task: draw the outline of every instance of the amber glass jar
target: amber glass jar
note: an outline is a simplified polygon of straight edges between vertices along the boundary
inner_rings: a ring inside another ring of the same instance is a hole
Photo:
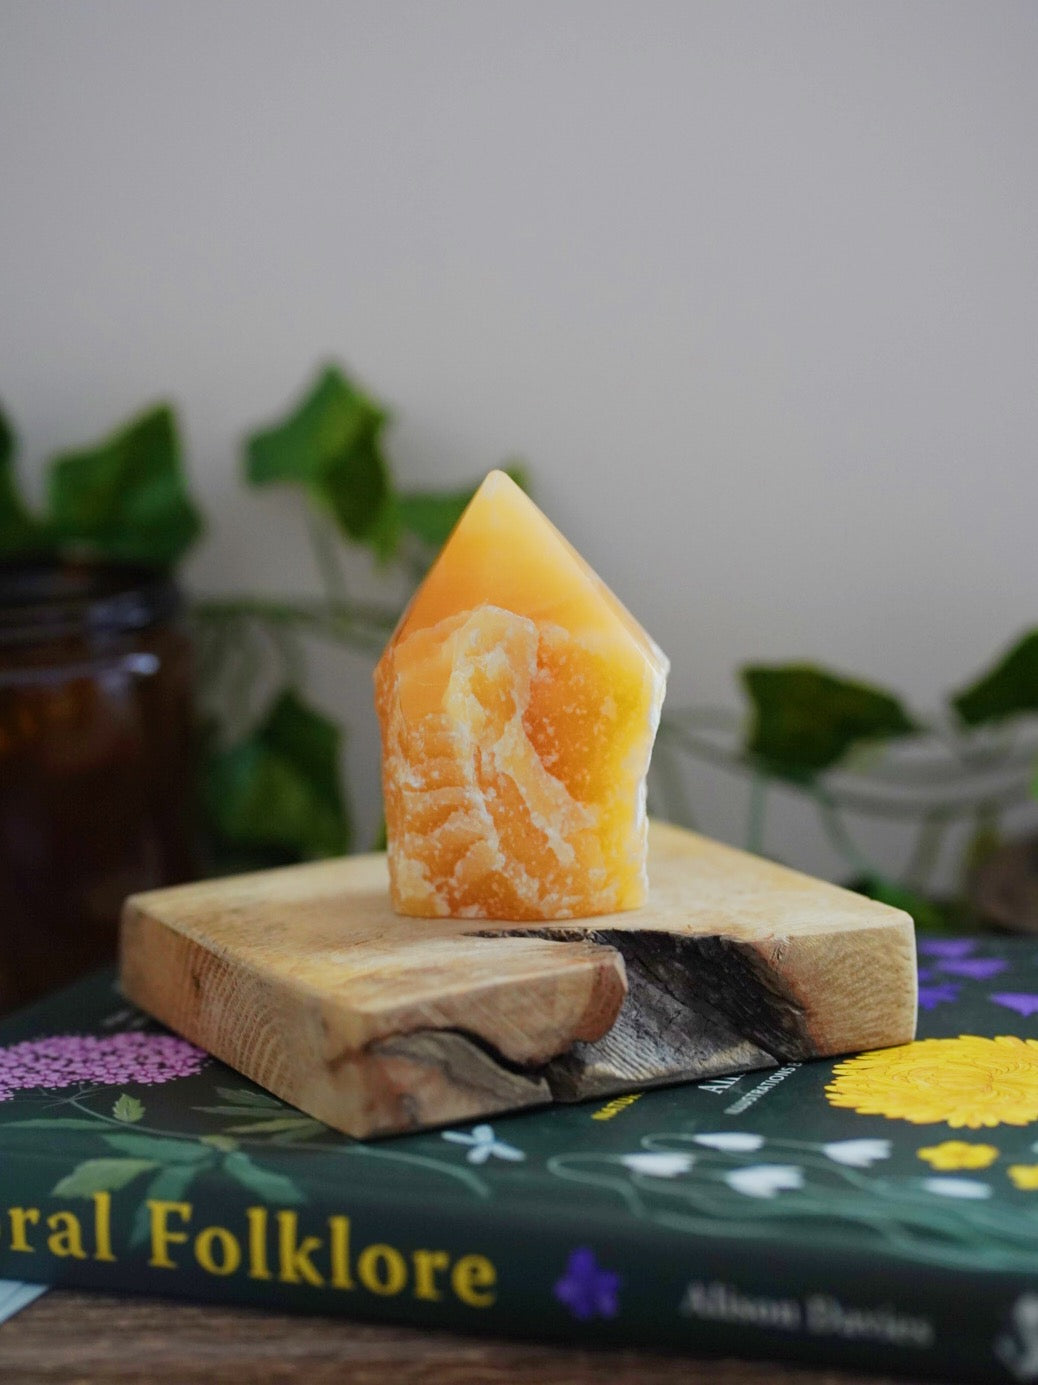
[[[131,892],[189,878],[193,871],[193,772],[190,644],[180,623],[180,598],[171,577],[144,569],[44,561],[0,565],[0,1010],[11,1008],[115,955],[120,903]]]

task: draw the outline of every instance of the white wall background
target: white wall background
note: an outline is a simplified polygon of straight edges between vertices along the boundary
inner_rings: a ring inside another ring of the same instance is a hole
[[[171,395],[182,409],[194,488],[211,518],[210,538],[188,569],[196,590],[306,589],[315,584],[299,515],[286,496],[244,494],[236,475],[241,434],[283,409],[322,359],[338,357],[398,410],[390,443],[400,479],[415,485],[465,480],[518,453],[531,465],[539,501],[644,621],[673,659],[672,701],[737,702],[733,670],[741,661],[807,657],[872,676],[928,707],[1035,619],[1038,526],[1038,7],[1029,1],[873,0],[868,4],[667,0],[439,0],[0,0],[0,393],[20,429],[28,478],[51,452],[103,433],[150,398]],[[320,696],[357,725],[351,755],[361,797],[370,804],[377,760],[364,666],[322,666]],[[738,836],[741,805],[732,784],[700,781],[702,820],[720,834]],[[789,804],[772,844],[821,869],[826,855]]]

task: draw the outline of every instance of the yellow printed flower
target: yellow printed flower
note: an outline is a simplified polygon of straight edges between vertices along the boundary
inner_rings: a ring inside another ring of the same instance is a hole
[[[945,1122],[953,1128],[979,1129],[1004,1124],[1022,1126],[1038,1119],[1038,1041],[1010,1036],[991,1038],[963,1035],[957,1038],[927,1039],[896,1047],[864,1053],[837,1064],[825,1094],[833,1106],[851,1108],[860,1114],[905,1120],[917,1124]]]
[[[1016,1187],[1021,1190],[1028,1191],[1038,1191],[1038,1165],[1011,1165],[1007,1171],[1009,1176]]]
[[[917,1157],[929,1163],[935,1170],[946,1171],[987,1168],[998,1158],[999,1152],[994,1146],[983,1144],[975,1144],[962,1141],[945,1141],[940,1144],[917,1150]]]

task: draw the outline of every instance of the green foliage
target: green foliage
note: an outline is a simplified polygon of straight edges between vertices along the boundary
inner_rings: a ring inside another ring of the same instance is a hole
[[[1004,720],[1010,717],[1038,711],[1038,629],[1034,629],[1023,636],[1000,658],[992,668],[964,690],[951,698],[951,702],[962,722],[971,727]]]
[[[227,1155],[223,1162],[224,1171],[250,1191],[269,1203],[284,1205],[299,1204],[305,1201],[304,1195],[294,1180],[282,1174],[259,1167],[244,1153],[237,1152]]]
[[[114,1191],[123,1188],[141,1174],[157,1167],[154,1160],[135,1158],[99,1158],[82,1161],[74,1170],[59,1181],[52,1190],[52,1196],[89,1198],[96,1192]]]
[[[238,1147],[238,1141],[229,1136],[221,1134],[213,1134],[200,1137],[202,1143],[210,1146],[219,1152],[228,1153],[235,1151]]]
[[[400,526],[430,548],[437,551],[444,544],[479,486],[472,485],[448,491],[417,490],[403,493],[396,499]],[[529,478],[523,466],[515,465],[505,468],[506,472],[523,490],[529,490]]]
[[[251,1120],[240,1125],[227,1127],[227,1133],[252,1135],[261,1134],[278,1134],[294,1131],[313,1124],[313,1119],[299,1114],[288,1114],[270,1119],[257,1121]]]
[[[144,1195],[136,1208],[130,1234],[130,1246],[134,1248],[148,1243],[150,1233],[150,1216],[149,1201],[177,1202],[183,1200],[199,1170],[199,1165],[182,1163],[161,1170],[148,1182]]]
[[[284,1105],[281,1101],[262,1091],[242,1088],[232,1088],[216,1087],[218,1096],[235,1106],[256,1107],[267,1109],[282,1109]]]
[[[276,847],[301,859],[343,853],[350,843],[350,824],[339,780],[340,729],[319,713],[305,705],[293,691],[286,691],[278,698],[266,719],[248,738],[214,756],[207,768],[205,792],[208,815],[219,836],[236,847]]]
[[[959,931],[961,911],[952,906],[933,899],[905,885],[879,877],[870,877],[853,882],[852,888],[857,892],[877,901],[902,910],[911,916],[918,931],[931,934],[940,934]]]
[[[748,666],[740,674],[753,704],[755,714],[746,749],[776,775],[802,781],[835,764],[857,743],[913,734],[918,728],[895,696],[864,683],[849,680],[813,666],[794,664],[774,667]]]
[[[346,539],[367,546],[382,563],[398,556],[402,537],[408,534],[429,550],[440,548],[476,490],[476,484],[454,489],[397,491],[383,445],[383,435],[390,413],[335,366],[328,366],[285,418],[248,438],[245,451],[245,475],[250,484],[291,483],[302,485],[318,504],[330,513]],[[524,490],[528,484],[525,471],[514,465],[507,472]]]
[[[120,1152],[164,1164],[195,1163],[210,1157],[210,1152],[199,1143],[131,1132],[124,1134],[105,1134],[102,1138],[106,1144]]]
[[[170,566],[182,557],[202,532],[201,517],[188,496],[183,475],[175,417],[169,405],[157,405],[95,446],[70,452],[51,460],[47,469],[47,502],[43,516],[34,519],[19,494],[13,470],[14,433],[0,413],[0,558],[28,551],[47,553],[85,552],[102,558],[160,566]]]
[[[48,485],[49,519],[60,546],[81,547],[113,560],[169,565],[181,558],[202,532],[201,517],[187,495],[181,468],[180,447],[173,411],[165,404],[145,413],[95,447],[60,455],[51,465]]]
[[[345,535],[356,542],[369,543],[382,558],[392,556],[396,545],[394,526],[388,521],[391,508],[391,481],[381,439],[389,415],[346,377],[336,366],[328,366],[311,389],[284,421],[252,435],[246,443],[246,477],[254,485],[289,481],[305,485],[315,500],[329,511]]]
[[[127,1123],[134,1123],[140,1121],[146,1112],[142,1103],[136,1098],[126,1093],[122,1093],[113,1105],[113,1114],[115,1118]]]
[[[20,552],[32,546],[37,538],[36,528],[19,494],[14,471],[15,435],[1,408],[0,410],[0,557]]]
[[[308,1140],[329,1132],[328,1128],[318,1121],[261,1092],[239,1089],[217,1088],[217,1094],[230,1104],[195,1108],[205,1114],[235,1117],[238,1123],[227,1126],[219,1136],[206,1137],[208,1143],[222,1149],[233,1150],[238,1146],[237,1135],[253,1139],[268,1139],[272,1145],[284,1146]]]
[[[87,1129],[95,1131],[97,1127],[95,1119],[83,1117],[63,1117],[59,1118],[43,1118],[5,1123],[5,1130],[28,1129],[69,1130],[77,1130]]]
[[[326,588],[324,597],[299,601],[259,598],[209,603],[197,612],[203,692],[219,691],[204,724],[214,732],[205,752],[200,796],[215,865],[222,869],[242,869],[340,853],[350,847],[352,832],[340,772],[341,729],[305,704],[297,689],[305,684],[305,643],[324,639],[371,654],[379,649],[397,621],[403,602],[385,606],[349,601],[335,551],[317,527],[313,535]],[[365,548],[383,564],[395,558],[412,580],[428,565],[477,487],[398,491],[384,448],[389,411],[334,365],[328,365],[285,417],[247,438],[244,475],[251,485],[294,484],[331,520],[345,542]],[[185,487],[176,419],[168,404],[146,411],[95,446],[73,450],[51,461],[46,472],[46,508],[40,517],[31,516],[18,491],[13,466],[15,432],[0,413],[0,557],[32,551],[162,565],[176,564],[199,535],[203,522]],[[254,700],[274,686],[273,708],[259,726],[243,737],[241,727],[255,722]],[[134,1107],[123,1105],[115,1115],[132,1125]],[[521,467],[508,472],[525,486]]]

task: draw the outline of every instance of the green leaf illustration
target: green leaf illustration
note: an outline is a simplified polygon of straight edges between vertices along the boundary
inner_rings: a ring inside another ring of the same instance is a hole
[[[771,771],[788,778],[803,780],[836,763],[855,743],[909,735],[918,729],[897,698],[884,691],[856,681],[849,680],[810,665],[789,665],[772,667],[752,666],[742,669],[741,677],[754,706],[755,714],[746,749],[764,762]]]
[[[50,468],[48,490],[49,514],[58,538],[63,542],[80,543],[114,559],[167,565],[179,559],[199,536],[203,524],[187,493],[181,469],[180,448],[173,412],[169,406],[161,405],[145,413],[95,447],[65,454],[55,459]]]
[[[298,1204],[305,1201],[305,1197],[293,1180],[284,1175],[257,1167],[245,1153],[230,1153],[223,1162],[223,1167],[227,1174],[269,1203]]]
[[[227,1127],[228,1133],[253,1135],[263,1133],[277,1133],[309,1127],[313,1123],[312,1118],[301,1115],[296,1116],[285,1116],[273,1119],[261,1121],[254,1121],[247,1124]]]
[[[145,1114],[145,1107],[138,1099],[126,1093],[122,1093],[113,1105],[113,1114],[116,1119],[129,1123],[139,1122]]]
[[[481,483],[450,491],[412,491],[401,493],[396,500],[396,508],[401,526],[433,550],[437,550],[443,545]],[[529,480],[524,467],[513,465],[504,470],[524,490],[529,490]]]
[[[212,758],[207,770],[206,803],[211,820],[222,838],[238,846],[283,847],[312,858],[340,854],[348,849],[351,834],[349,820],[340,785],[340,729],[304,703],[291,691],[280,696],[268,717],[251,737]]]
[[[215,1089],[218,1096],[233,1105],[239,1105],[278,1109],[284,1107],[282,1102],[266,1093],[258,1090],[238,1088],[234,1089],[219,1086]]]
[[[52,1190],[52,1195],[89,1198],[96,1192],[117,1190],[125,1186],[141,1174],[157,1167],[155,1160],[139,1158],[97,1158],[80,1163],[74,1170],[59,1181]]]
[[[171,1139],[134,1133],[120,1134],[105,1134],[103,1140],[111,1147],[125,1153],[165,1164],[195,1163],[210,1157],[210,1151],[191,1141]]]
[[[150,1212],[147,1204],[149,1200],[176,1202],[183,1199],[199,1169],[184,1165],[162,1170],[149,1182],[144,1195],[135,1212],[130,1234],[130,1247],[136,1247],[147,1243],[150,1236]]]
[[[227,1153],[232,1152],[238,1148],[238,1141],[229,1136],[221,1134],[214,1134],[201,1137],[201,1142],[223,1153]]]
[[[293,1129],[272,1136],[270,1142],[271,1146],[287,1147],[325,1135],[336,1133],[322,1122],[315,1120],[311,1120],[305,1123],[301,1123]]]
[[[950,700],[961,720],[969,727],[999,721],[1012,716],[1038,711],[1038,628],[1023,635],[990,670]]]
[[[241,1120],[246,1119],[250,1121],[269,1119],[272,1109],[288,1109],[283,1107],[273,1108],[267,1107],[261,1108],[257,1107],[253,1108],[238,1106],[218,1105],[216,1106],[198,1106],[191,1108],[199,1113],[223,1116],[231,1116]]]
[[[304,484],[315,499],[329,510],[342,530],[354,541],[370,543],[385,557],[387,537],[384,512],[391,499],[390,473],[382,448],[382,433],[388,417],[383,408],[355,385],[334,365],[324,370],[311,390],[282,422],[251,436],[246,443],[246,474],[250,483],[295,482]]]
[[[3,1130],[26,1129],[62,1130],[87,1129],[96,1133],[100,1122],[86,1118],[62,1117],[60,1118],[41,1118],[4,1123]]]
[[[6,417],[0,407],[0,556],[9,555],[29,547],[37,536],[37,528],[30,516],[18,490],[13,463],[15,448],[15,435]]]

